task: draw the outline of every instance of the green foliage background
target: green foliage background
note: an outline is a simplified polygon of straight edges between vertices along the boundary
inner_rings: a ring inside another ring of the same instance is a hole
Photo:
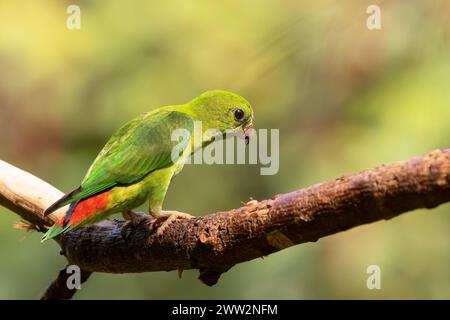
[[[182,103],[208,89],[228,89],[245,96],[254,106],[256,128],[280,128],[280,172],[273,176],[260,176],[258,166],[188,166],[171,185],[165,207],[199,215],[236,207],[251,197],[261,199],[388,162],[406,159],[436,149],[450,146],[450,22],[450,3],[446,1],[377,1],[382,11],[382,30],[370,32],[366,27],[366,8],[374,1],[296,1],[292,0],[206,1],[6,1],[0,0],[0,158],[33,173],[66,192],[77,186],[94,157],[115,129],[130,118],[160,105]],[[180,281],[175,272],[119,275],[95,274],[76,295],[76,299],[160,299],[269,298],[274,299],[341,298],[450,298],[450,208],[448,204],[429,211],[416,211],[385,222],[378,222],[325,238],[316,243],[296,246],[262,259],[239,265],[226,273],[215,287],[209,288],[198,282],[196,271],[185,271]],[[40,234],[26,234],[11,227],[19,217],[0,207],[0,299],[37,298],[54,277],[64,262],[55,243],[39,243]],[[372,264],[380,265],[382,272],[382,290],[368,290],[366,268]],[[81,30],[68,31],[66,7],[74,3],[81,7]]]

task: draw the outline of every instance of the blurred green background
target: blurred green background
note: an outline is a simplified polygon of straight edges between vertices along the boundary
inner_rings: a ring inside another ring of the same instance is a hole
[[[376,1],[381,8],[382,30],[366,29],[367,7],[375,1],[208,1],[6,1],[0,0],[0,158],[33,173],[66,192],[77,186],[97,153],[117,127],[140,113],[161,105],[183,103],[206,90],[218,88],[234,91],[244,96],[254,105],[256,128],[280,128],[280,169],[277,175],[261,176],[256,165],[190,165],[171,185],[164,207],[199,215],[236,207],[250,198],[262,199],[388,162],[402,160],[450,145],[450,1]],[[450,208],[448,204],[432,210],[409,213],[389,221],[377,222],[322,239],[316,243],[296,246],[270,256],[236,266],[224,275],[216,286],[209,288],[198,282],[196,271],[185,271],[181,281],[175,272],[118,275],[94,274],[76,295],[76,299],[208,299],[219,298],[254,299],[363,298],[450,298]],[[20,218],[0,207],[0,299],[36,298],[54,278],[64,262],[55,243],[40,244],[40,234],[28,234],[10,227]],[[372,264],[379,265],[382,273],[381,290],[368,290],[366,268]],[[81,30],[68,30],[66,7],[77,3],[81,9]]]

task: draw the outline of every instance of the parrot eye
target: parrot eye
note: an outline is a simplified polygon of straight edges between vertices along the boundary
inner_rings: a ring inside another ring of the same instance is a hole
[[[243,119],[245,115],[245,114],[243,110],[238,108],[234,110],[234,116],[235,120],[239,121],[243,120]]]

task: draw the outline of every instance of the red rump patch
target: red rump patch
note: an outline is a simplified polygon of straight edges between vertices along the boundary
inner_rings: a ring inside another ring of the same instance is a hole
[[[59,226],[63,226],[64,224],[64,220],[65,216],[66,215],[62,216],[55,222],[55,225]]]
[[[82,200],[78,203],[70,219],[68,224],[72,225],[77,224],[93,216],[98,213],[104,211],[108,207],[110,195],[110,190],[105,192],[101,193],[92,197]]]

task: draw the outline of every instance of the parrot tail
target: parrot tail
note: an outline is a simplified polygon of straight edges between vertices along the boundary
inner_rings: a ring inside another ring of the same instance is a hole
[[[41,240],[41,242],[51,239],[58,236],[59,235],[64,232],[70,227],[68,223],[79,201],[78,201],[71,203],[69,208],[63,217],[54,223],[54,224],[43,236]]]
[[[67,231],[76,229],[84,225],[92,223],[101,218],[101,213],[107,212],[110,204],[110,191],[106,191],[82,200],[65,200],[65,197],[56,203],[62,201],[66,201],[64,205],[70,203],[68,210],[64,213],[44,235],[42,239],[42,242],[55,237]],[[75,194],[75,199],[81,194]],[[58,206],[62,206],[59,203]]]
[[[80,187],[76,189],[65,195],[54,203],[44,211],[44,216],[46,216],[58,209],[72,202],[72,197],[73,197],[82,191],[82,188]]]

